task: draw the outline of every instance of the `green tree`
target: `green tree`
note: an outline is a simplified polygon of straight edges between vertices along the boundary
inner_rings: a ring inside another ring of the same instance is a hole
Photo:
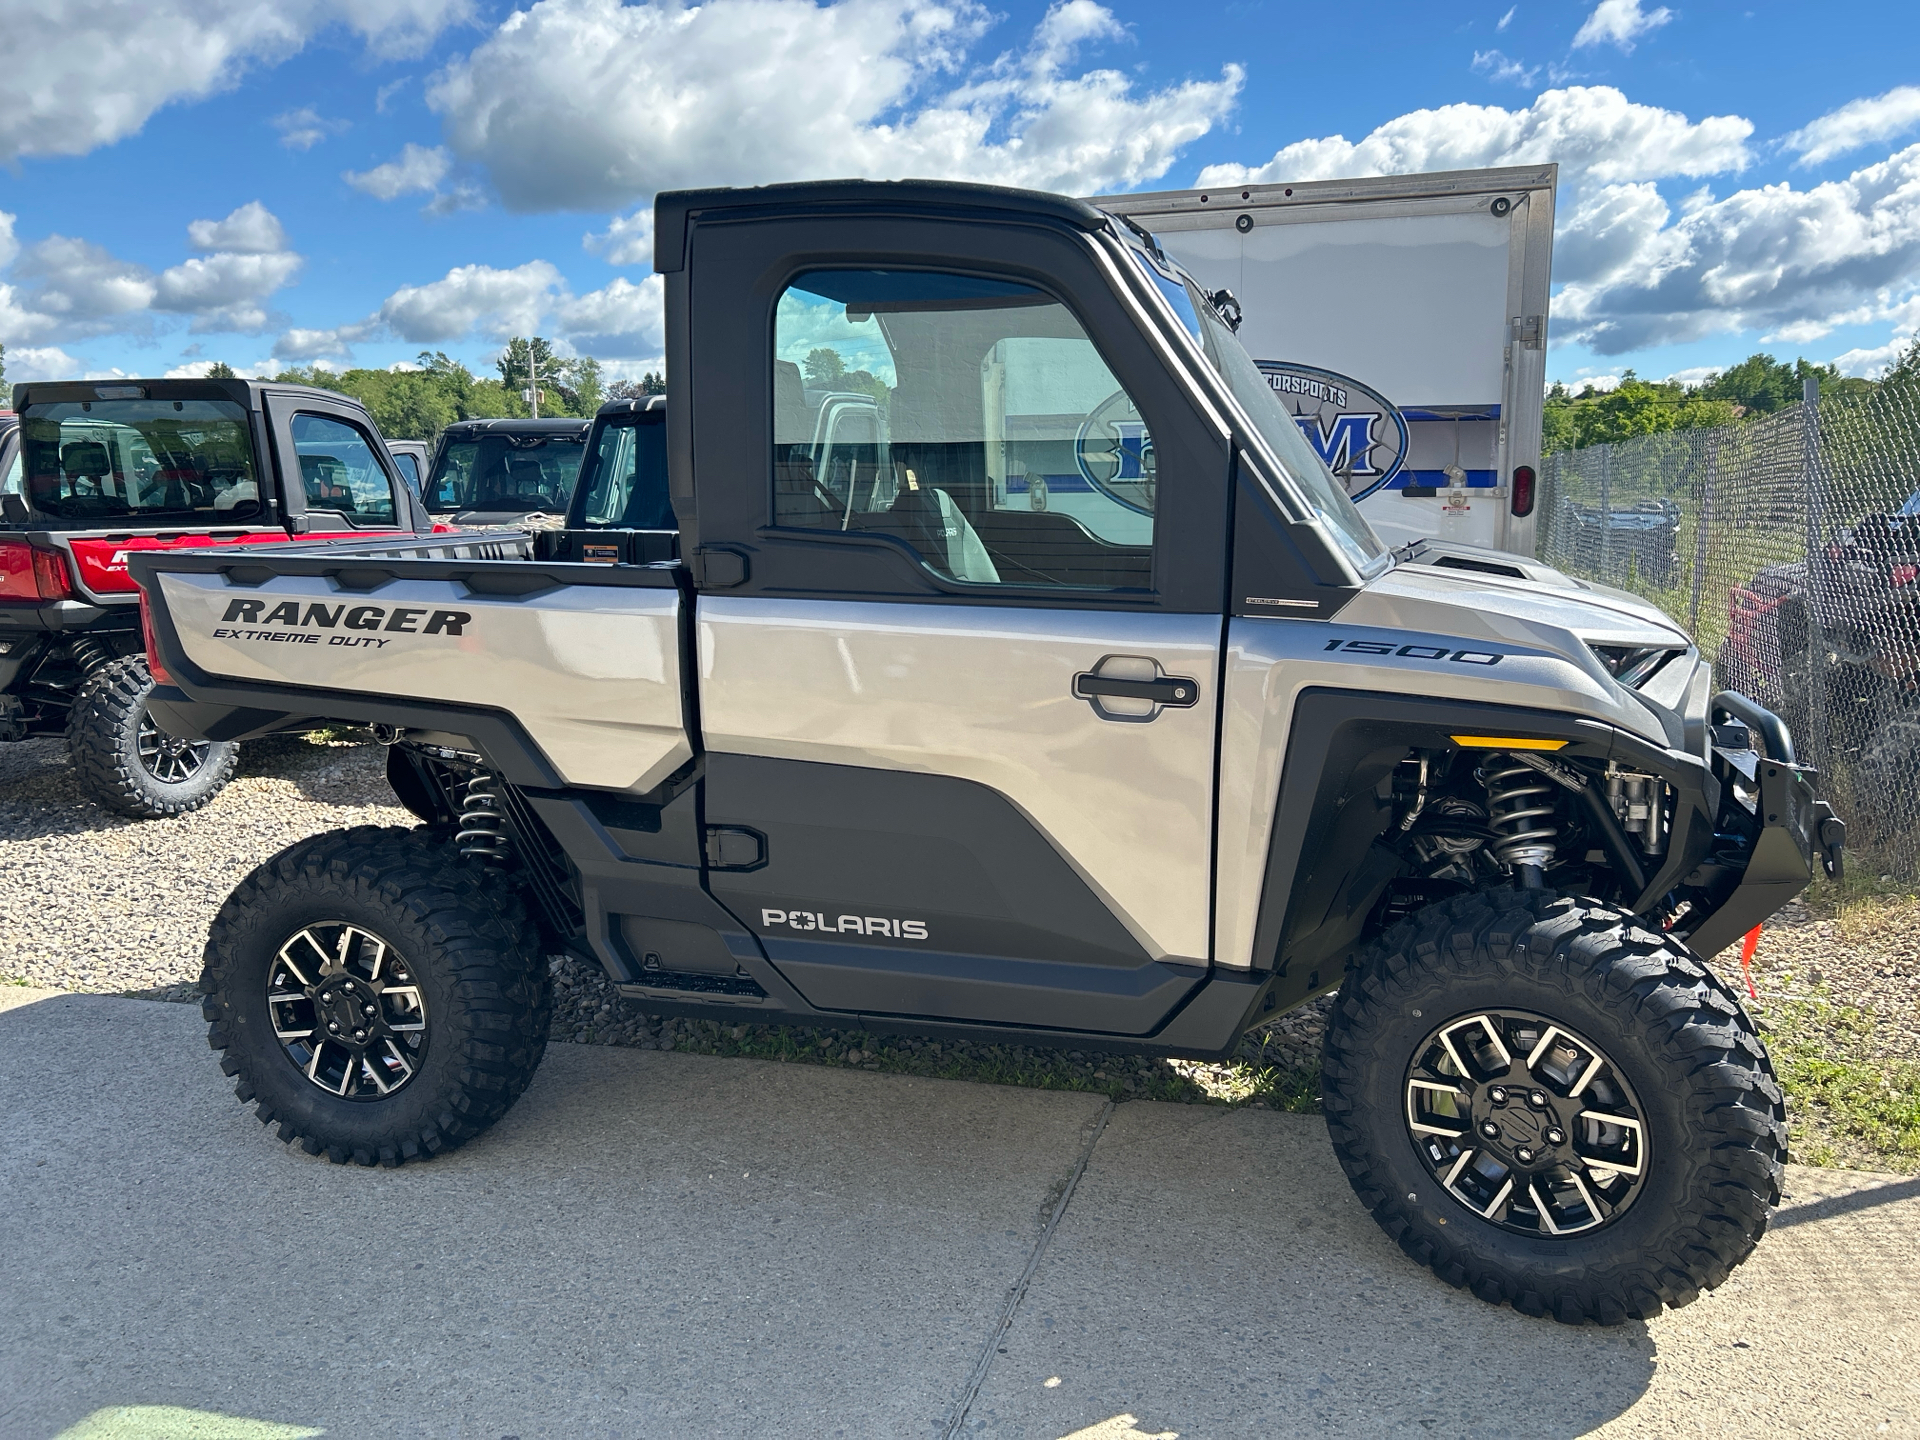
[[[1916,335],[1902,353],[1896,357],[1881,377],[1882,384],[1910,385],[1920,381],[1920,335]],[[0,368],[0,377],[5,373]]]
[[[610,400],[624,400],[643,399],[648,396],[666,393],[664,375],[649,370],[638,380],[626,380],[616,382],[607,388],[606,398]]]
[[[5,366],[4,362],[5,352],[5,347],[3,343],[0,343],[0,386],[4,386],[5,378]]]
[[[811,350],[801,366],[806,383],[822,388],[836,385],[847,373],[844,362],[838,351],[829,347],[818,347]]]
[[[216,361],[207,370],[205,378],[214,379],[231,379],[238,378],[233,368],[223,361]]]

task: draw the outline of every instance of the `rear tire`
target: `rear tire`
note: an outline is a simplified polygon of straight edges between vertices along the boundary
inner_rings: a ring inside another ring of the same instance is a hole
[[[94,671],[82,684],[69,717],[67,737],[69,755],[84,789],[103,806],[129,818],[152,819],[181,815],[204,806],[232,780],[238,761],[238,743],[178,739],[159,729],[148,713],[147,700],[154,687],[143,655],[118,658]]]
[[[284,1140],[335,1162],[394,1166],[454,1149],[498,1120],[527,1087],[544,1054],[553,1005],[548,967],[521,902],[428,832],[361,826],[316,836],[282,851],[241,881],[210,929],[201,984],[211,1049],[223,1052],[221,1070],[236,1079],[235,1094]],[[369,1034],[345,1033],[365,1014]]]
[[[1346,975],[1324,1042],[1323,1101],[1334,1148],[1360,1200],[1410,1257],[1484,1300],[1570,1323],[1647,1319],[1719,1285],[1752,1252],[1778,1199],[1787,1147],[1783,1097],[1752,1022],[1731,992],[1686,948],[1609,904],[1517,892],[1463,896],[1429,908],[1390,929]],[[1600,1091],[1626,1120],[1607,1129],[1572,1118]],[[1543,1022],[1571,1032],[1576,1062],[1559,1070]],[[1483,1013],[1507,1041],[1469,1055]],[[1440,1104],[1458,1120],[1425,1109],[1430,1092],[1445,1089],[1449,1070],[1462,1081]],[[1613,1135],[1622,1149],[1595,1151],[1599,1135]],[[1421,1058],[1454,1054],[1436,1073]]]

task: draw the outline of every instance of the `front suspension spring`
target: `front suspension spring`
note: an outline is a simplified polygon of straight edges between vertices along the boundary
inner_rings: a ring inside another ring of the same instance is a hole
[[[1518,873],[1524,867],[1543,872],[1555,859],[1560,828],[1554,822],[1553,783],[1538,771],[1504,752],[1489,757],[1480,774],[1489,798],[1488,824],[1497,834],[1490,847],[1495,855]]]

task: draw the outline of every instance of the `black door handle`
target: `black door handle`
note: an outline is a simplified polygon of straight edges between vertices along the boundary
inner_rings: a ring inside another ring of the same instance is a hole
[[[1089,700],[1104,698],[1147,700],[1163,706],[1190,707],[1197,703],[1198,685],[1194,680],[1184,677],[1163,677],[1148,681],[1110,678],[1086,672],[1074,676],[1074,696]]]

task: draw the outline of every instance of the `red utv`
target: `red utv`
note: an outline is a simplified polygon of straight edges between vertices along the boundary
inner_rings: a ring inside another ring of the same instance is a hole
[[[145,704],[153,684],[144,655],[138,591],[128,572],[128,554],[138,550],[261,544],[432,528],[364,407],[336,392],[256,381],[205,379],[30,383],[14,387],[16,417],[0,428],[0,742],[64,733],[81,783],[101,804],[136,819],[176,815],[202,806],[232,777],[237,745],[174,737],[154,723]]]

